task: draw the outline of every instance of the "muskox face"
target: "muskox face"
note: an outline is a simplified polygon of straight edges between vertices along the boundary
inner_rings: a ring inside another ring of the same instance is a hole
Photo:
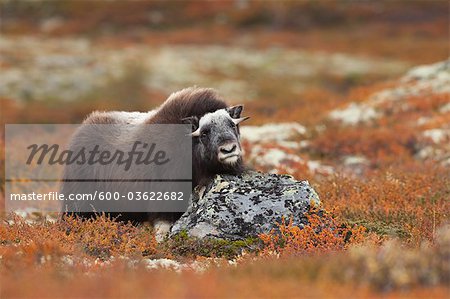
[[[189,122],[193,124],[194,130],[192,134],[193,138],[194,154],[194,159],[198,158],[206,167],[223,169],[227,169],[231,168],[241,160],[242,151],[239,139],[239,132],[238,127],[239,123],[247,119],[248,117],[240,118],[243,106],[235,106],[225,109],[221,109],[214,112],[206,114],[198,120],[195,118],[189,118]]]

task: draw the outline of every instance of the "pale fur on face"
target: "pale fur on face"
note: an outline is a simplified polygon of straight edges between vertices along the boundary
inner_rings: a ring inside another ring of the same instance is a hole
[[[205,114],[204,116],[200,118],[199,122],[199,126],[200,130],[205,124],[212,123],[216,125],[223,126],[227,126],[228,122],[226,121],[227,119],[232,120],[232,119],[228,112],[224,109],[220,109],[214,112]]]
[[[231,116],[229,114],[225,109],[220,109],[214,112],[205,114],[199,121],[199,127],[200,131],[205,125],[213,124],[219,131],[227,131],[232,129],[230,126],[230,121],[233,121]],[[227,154],[223,153],[219,150],[218,155],[218,159],[221,163],[233,165],[238,162],[241,155],[241,148],[239,142],[230,142],[219,146],[227,150],[231,150],[235,145],[235,150]]]

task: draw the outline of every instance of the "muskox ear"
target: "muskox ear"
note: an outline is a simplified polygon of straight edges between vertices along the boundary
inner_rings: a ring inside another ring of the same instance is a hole
[[[181,119],[181,120],[183,124],[191,124],[192,126],[192,131],[196,131],[197,130],[199,125],[199,121],[198,117],[194,116],[190,116],[192,117],[188,117]]]
[[[232,118],[236,118],[234,119],[240,118],[242,110],[243,110],[243,105],[237,105],[235,106],[234,106],[226,108],[226,110]]]

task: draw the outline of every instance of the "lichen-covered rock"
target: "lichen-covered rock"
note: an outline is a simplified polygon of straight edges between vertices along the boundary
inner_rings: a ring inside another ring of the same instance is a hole
[[[310,205],[318,206],[320,202],[318,195],[307,181],[297,181],[288,175],[266,174],[250,171],[239,176],[219,175],[208,186],[195,191],[187,212],[173,225],[171,232],[172,236],[184,231],[189,235],[200,238],[209,237],[236,240],[254,237],[262,233],[268,233],[271,229],[276,228],[276,222],[280,223],[283,216],[287,219],[292,218],[294,225],[303,226],[307,221],[304,213],[309,210]]]

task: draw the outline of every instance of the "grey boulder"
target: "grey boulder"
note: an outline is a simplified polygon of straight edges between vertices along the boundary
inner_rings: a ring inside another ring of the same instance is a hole
[[[283,216],[288,220],[292,217],[293,224],[301,227],[307,223],[305,215],[311,205],[320,206],[320,201],[318,195],[307,181],[297,181],[287,175],[267,174],[251,171],[238,176],[224,175],[217,175],[213,181],[207,186],[195,191],[193,195],[187,211],[183,215],[171,228],[170,236],[185,232],[191,236],[201,238],[207,237],[234,240],[240,240],[266,233],[277,227],[276,222],[280,223]]]

